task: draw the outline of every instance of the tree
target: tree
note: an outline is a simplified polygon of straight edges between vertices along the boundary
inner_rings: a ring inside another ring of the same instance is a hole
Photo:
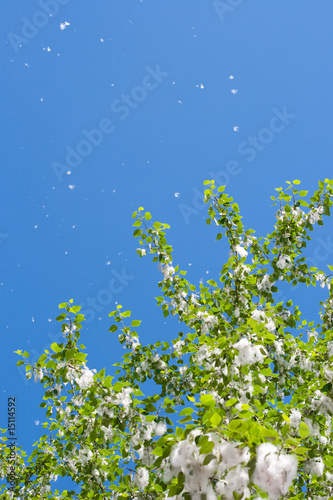
[[[49,420],[42,425],[52,434],[42,436],[32,454],[25,462],[25,453],[17,449],[15,470],[11,468],[15,498],[26,499],[102,499],[113,498],[152,499],[175,498],[211,500],[218,498],[238,500],[252,498],[333,498],[333,457],[332,453],[333,373],[331,362],[333,354],[333,301],[330,275],[313,267],[309,268],[302,253],[308,243],[314,223],[323,224],[322,217],[330,214],[333,196],[333,180],[326,179],[306,202],[307,191],[298,190],[299,181],[288,182],[285,191],[279,187],[272,203],[277,206],[275,229],[265,237],[256,237],[252,229],[244,230],[237,203],[219,187],[217,192],[213,181],[206,181],[205,200],[209,206],[207,224],[214,222],[221,230],[216,239],[227,238],[230,249],[229,258],[222,268],[218,282],[211,280],[197,288],[185,279],[186,272],[172,265],[172,249],[165,237],[166,224],[156,222],[150,225],[151,215],[142,208],[133,214],[136,237],[140,240],[139,256],[151,253],[164,275],[160,285],[162,295],[156,301],[165,316],[177,315],[184,328],[171,343],[159,341],[153,345],[141,346],[136,329],[141,323],[135,319],[129,324],[130,311],[123,311],[120,305],[110,315],[113,321],[110,332],[118,332],[120,342],[129,348],[121,363],[117,363],[116,379],[87,367],[84,346],[78,344],[84,317],[72,300],[59,306],[64,311],[58,317],[66,343],[53,343],[32,367],[29,363],[27,352],[15,351],[24,358],[16,364],[25,364],[27,376],[40,380],[46,390],[42,405]],[[318,325],[303,319],[300,309],[290,300],[285,304],[276,300],[280,280],[294,286],[298,283],[328,288],[328,299],[321,301]],[[70,476],[80,487],[80,493],[56,490],[52,494],[50,484],[59,476]],[[1,475],[6,477],[12,449],[2,436]],[[152,378],[156,387],[155,393],[145,395],[141,392],[142,384]],[[1,498],[10,498],[8,491]]]

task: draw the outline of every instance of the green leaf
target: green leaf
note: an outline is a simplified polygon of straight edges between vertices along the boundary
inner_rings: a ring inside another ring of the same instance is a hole
[[[178,480],[178,484],[183,485],[185,482],[185,475],[181,470],[178,474],[177,478]]]
[[[50,347],[54,352],[58,352],[57,353],[62,351],[62,349],[58,344],[54,342],[54,344],[53,342]]]
[[[108,376],[104,379],[103,384],[106,387],[111,387],[112,385],[112,378],[110,375]]]
[[[301,422],[298,429],[300,435],[302,439],[306,439],[311,433],[310,429],[306,423],[302,422]]]
[[[238,402],[237,398],[232,398],[225,403],[225,407],[230,407],[234,405]]]
[[[234,500],[242,500],[244,495],[244,493],[240,492],[242,493],[237,493],[237,491],[233,491],[233,496]]]
[[[141,321],[139,320],[133,320],[131,324],[132,327],[138,327],[141,323]]]
[[[75,353],[73,359],[77,360],[81,362],[84,362],[87,356],[87,354],[79,352],[77,353]]]
[[[205,406],[214,406],[215,404],[215,400],[213,395],[207,394],[203,394],[205,395],[201,395],[200,399],[201,403]]]
[[[180,411],[179,416],[187,415],[191,415],[193,413],[194,409],[189,407],[188,408],[184,408],[184,409]]]
[[[296,439],[289,436],[287,440],[285,441],[284,445],[288,447],[292,447],[300,445],[299,444],[299,440]]]
[[[222,419],[222,418],[218,413],[214,413],[210,419],[210,421],[215,427],[219,425]]]
[[[81,306],[75,305],[77,306],[73,306],[70,308],[70,312],[73,312],[75,314],[81,310]]]
[[[181,485],[177,485],[173,484],[169,489],[168,494],[168,498],[171,498],[180,494],[183,489],[183,486]]]
[[[193,416],[188,415],[183,418],[179,420],[178,421],[178,422],[184,424],[182,423],[186,423],[189,422],[193,420],[192,417]]]
[[[152,217],[150,213],[148,212],[145,213],[145,218],[146,220],[150,220]]]
[[[215,287],[217,287],[217,283],[213,280],[208,280],[207,283],[212,286]]]
[[[206,441],[200,448],[200,454],[210,454],[212,451],[215,445],[216,444],[212,441]]]
[[[162,447],[157,446],[156,448],[151,451],[151,453],[157,456],[163,456],[164,450]]]
[[[321,392],[326,393],[331,391],[332,387],[332,383],[330,382],[326,383],[321,389]]]
[[[126,311],[125,311],[121,313],[120,314],[121,317],[129,317],[131,316],[131,312],[132,311],[128,310]]]
[[[73,359],[74,353],[75,353],[75,349],[67,349],[65,352],[65,359],[68,360]]]
[[[216,459],[216,456],[214,454],[210,453],[207,455],[206,456],[203,462],[203,464],[204,466],[209,464],[212,460]]]
[[[67,316],[67,314],[65,313],[63,313],[54,319],[58,320],[56,321],[63,321]]]
[[[118,327],[116,325],[112,325],[109,329],[109,331],[114,332],[118,330]]]
[[[297,447],[293,449],[293,453],[295,453],[299,455],[303,455],[306,456],[308,452],[309,448],[298,446],[300,447]]]

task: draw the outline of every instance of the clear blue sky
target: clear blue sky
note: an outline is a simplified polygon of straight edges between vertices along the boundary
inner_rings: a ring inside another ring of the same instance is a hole
[[[34,420],[46,421],[39,405],[43,393],[41,385],[25,381],[23,372],[16,367],[16,349],[26,350],[39,357],[55,337],[59,341],[58,304],[71,298],[82,307],[88,318],[80,340],[88,347],[88,368],[111,368],[123,353],[114,334],[108,333],[108,312],[119,302],[142,322],[139,332],[142,343],[175,338],[180,327],[174,318],[165,322],[153,299],[160,293],[157,284],[162,275],[148,257],[141,259],[136,254],[137,242],[133,237],[131,213],[140,205],[151,212],[154,220],[169,223],[168,239],[175,249],[175,260],[194,283],[216,277],[228,254],[223,242],[215,242],[215,230],[205,224],[206,212],[201,206],[203,180],[215,177],[239,203],[245,225],[266,236],[275,220],[270,197],[286,180],[301,179],[303,189],[316,190],[319,179],[332,178],[332,110],[333,64],[332,2],[253,0],[218,2],[195,0],[181,2],[174,0],[102,0],[98,2],[67,0],[13,0],[3,3],[0,25],[2,134],[0,151],[2,168],[0,233],[1,271],[1,406],[0,427],[6,427],[5,405],[9,394],[18,397],[18,434],[20,443],[27,451],[43,431]],[[325,219],[325,228],[317,228],[306,253],[314,265],[324,268],[333,261],[333,221]],[[321,290],[286,291],[288,298],[299,299],[310,315],[316,316],[316,302],[327,295]]]

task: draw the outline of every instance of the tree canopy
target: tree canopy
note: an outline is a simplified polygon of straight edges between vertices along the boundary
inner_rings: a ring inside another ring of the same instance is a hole
[[[0,474],[10,482],[3,487],[2,498],[39,499],[165,499],[232,500],[268,498],[274,500],[280,498],[300,499],[333,498],[332,416],[333,412],[332,368],[333,344],[333,302],[330,273],[308,266],[303,254],[315,223],[323,225],[323,216],[329,216],[333,198],[333,180],[325,179],[310,198],[308,192],[298,189],[300,181],[287,182],[287,188],[277,188],[272,200],[276,208],[276,221],[272,232],[264,237],[255,236],[255,230],[244,228],[237,203],[212,181],[205,181],[205,201],[208,207],[207,224],[215,224],[219,229],[216,239],[226,238],[230,249],[229,256],[218,277],[196,286],[187,281],[185,272],[173,263],[172,250],[166,239],[167,223],[152,222],[152,216],[141,207],[134,214],[134,236],[141,242],[137,252],[142,257],[150,253],[163,274],[157,303],[166,318],[170,314],[178,317],[182,329],[171,343],[162,340],[146,346],[141,345],[137,331],[141,323],[119,305],[110,314],[112,322],[110,330],[128,350],[117,366],[116,377],[87,367],[85,348],[79,341],[84,317],[72,300],[59,305],[64,343],[52,343],[35,365],[29,364],[29,352],[15,351],[23,357],[17,364],[26,365],[26,374],[43,384],[46,392],[40,407],[45,408],[48,421],[42,425],[51,433],[42,436],[28,460],[24,451],[10,445],[10,430],[2,429]],[[329,295],[318,304],[318,322],[308,321],[293,301],[278,302],[279,282],[326,287]],[[79,492],[57,489],[57,476],[72,478],[79,487]],[[144,395],[143,385],[149,378],[154,382],[155,392]]]

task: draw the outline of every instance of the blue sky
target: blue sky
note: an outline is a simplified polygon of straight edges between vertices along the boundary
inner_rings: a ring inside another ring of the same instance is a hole
[[[283,186],[286,180],[301,179],[303,189],[316,190],[319,179],[332,178],[332,98],[333,70],[331,62],[333,2],[232,0],[222,1],[101,0],[97,2],[68,0],[13,0],[3,4],[0,25],[2,127],[0,156],[2,165],[0,234],[1,270],[1,325],[3,344],[1,359],[1,408],[5,408],[8,395],[17,396],[17,424],[20,444],[29,451],[42,430],[34,420],[46,421],[39,405],[43,393],[41,385],[25,381],[23,372],[16,367],[16,349],[26,350],[39,357],[54,339],[59,339],[58,304],[73,298],[88,318],[80,340],[87,346],[89,368],[111,368],[124,352],[110,332],[108,313],[120,303],[142,322],[139,333],[142,343],[174,338],[181,327],[173,317],[166,322],[155,304],[161,274],[150,258],[140,259],[136,253],[137,242],[132,236],[132,212],[140,205],[151,212],[154,220],[169,223],[168,239],[175,249],[175,260],[194,283],[217,276],[228,254],[225,245],[215,241],[215,230],[205,224],[206,212],[202,206],[203,180],[215,177],[239,203],[245,225],[266,236],[275,220],[270,198],[276,187]],[[325,227],[317,228],[306,253],[314,266],[325,268],[333,259],[333,222],[325,219]],[[316,317],[316,302],[327,296],[321,289],[286,291],[288,298],[297,298],[310,315]],[[0,427],[6,427],[6,413],[1,410]]]

